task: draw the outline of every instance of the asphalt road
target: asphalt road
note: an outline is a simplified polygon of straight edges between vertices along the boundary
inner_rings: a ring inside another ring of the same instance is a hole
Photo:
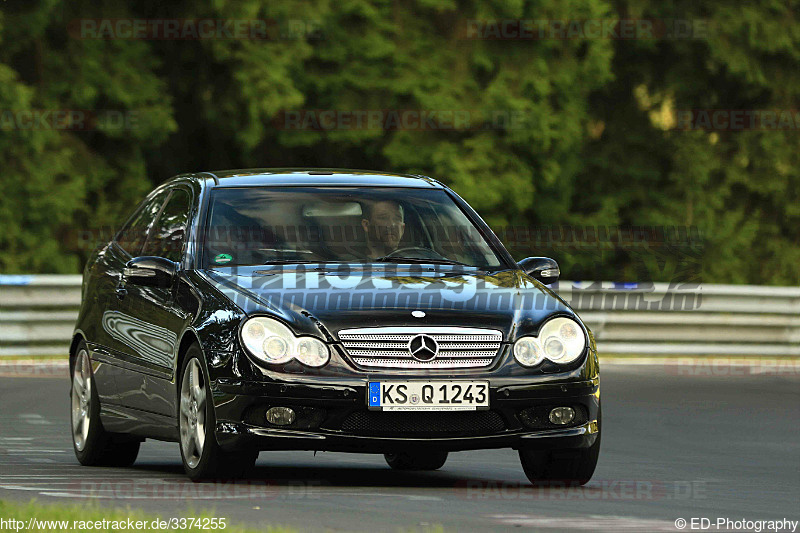
[[[388,469],[381,456],[303,452],[263,452],[250,479],[238,484],[192,484],[182,476],[178,445],[147,441],[134,467],[126,469],[80,467],[70,449],[67,377],[0,377],[0,499],[31,500],[62,503],[95,500],[101,505],[138,508],[163,517],[192,517],[199,509],[235,523],[285,525],[301,530],[394,531],[441,525],[448,531],[527,528],[543,531],[675,531],[676,518],[800,519],[800,372],[754,373],[750,370],[673,368],[660,365],[634,366],[605,365],[601,380],[604,409],[603,447],[596,475],[587,487],[566,489],[535,489],[528,484],[513,450],[452,453],[444,469],[431,473],[399,473]]]

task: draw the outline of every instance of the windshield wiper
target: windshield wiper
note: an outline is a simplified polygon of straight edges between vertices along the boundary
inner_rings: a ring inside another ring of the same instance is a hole
[[[437,264],[461,266],[472,268],[480,268],[468,264],[453,260],[445,259],[429,259],[413,257],[391,256],[392,257],[386,256],[371,260],[375,262],[400,263],[405,262],[415,264]]]
[[[487,270],[484,268],[448,259],[430,259],[415,257],[404,257],[400,256],[384,257],[386,256],[375,259],[368,259],[365,263],[399,263],[445,265],[459,266],[481,270]],[[274,260],[260,264],[266,266],[301,264],[319,264],[321,269],[325,270],[329,268],[328,265],[357,265],[365,261],[336,261],[304,260],[299,259],[291,260]]]
[[[267,266],[272,265],[300,264],[316,264],[325,263],[325,261],[313,260],[289,259],[285,260],[278,260],[268,261],[261,264]]]

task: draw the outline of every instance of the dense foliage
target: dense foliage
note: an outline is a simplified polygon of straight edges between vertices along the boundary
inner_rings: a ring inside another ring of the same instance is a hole
[[[379,169],[429,174],[449,184],[477,209],[519,255],[554,255],[571,279],[657,280],[800,285],[800,105],[800,10],[790,2],[759,0],[739,6],[697,2],[536,0],[310,0],[299,2],[203,0],[168,2],[6,1],[0,4],[0,160],[3,190],[0,200],[0,272],[78,272],[92,240],[80,230],[115,227],[147,190],[177,172],[228,168],[312,166]],[[702,22],[694,35],[614,39],[578,32],[565,38],[471,38],[476,21],[528,20],[579,21],[616,19]],[[146,39],[98,38],[83,31],[85,20],[268,20],[270,38]],[[351,127],[341,120],[332,129],[314,122],[323,110],[356,112],[420,110],[468,117],[451,127]],[[731,128],[682,127],[677,117],[686,110],[791,110],[792,122],[779,127]],[[48,110],[88,110],[88,127],[26,126],[21,117]],[[591,234],[618,235],[618,226],[665,227],[669,238],[664,243],[656,230],[645,240],[591,242]],[[509,227],[534,226],[534,233],[509,231]],[[288,118],[301,116],[303,127],[294,127]]]

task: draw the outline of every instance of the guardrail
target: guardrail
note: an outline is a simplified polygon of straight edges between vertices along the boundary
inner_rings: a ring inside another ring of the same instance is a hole
[[[736,355],[800,356],[800,287],[780,287],[717,285],[674,286],[666,283],[561,282],[553,287],[583,318],[595,334],[601,353],[626,354]],[[80,303],[81,275],[0,276],[0,356],[66,354]]]

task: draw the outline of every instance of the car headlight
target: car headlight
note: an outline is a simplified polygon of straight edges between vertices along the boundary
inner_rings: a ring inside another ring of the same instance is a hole
[[[565,364],[573,362],[581,355],[586,345],[586,338],[580,325],[574,320],[564,317],[559,317],[550,320],[543,326],[537,337],[528,336],[518,339],[513,346],[513,354],[518,363],[524,366],[534,366],[546,359],[559,364]]]
[[[243,326],[241,332],[242,341],[247,352],[262,362],[273,364],[286,363],[294,358],[305,365],[313,367],[320,367],[326,364],[330,358],[330,353],[327,345],[317,338],[306,336],[296,337],[291,330],[279,321],[264,317],[254,317],[247,320]]]
[[[535,337],[522,337],[514,345],[513,350],[514,356],[517,361],[524,366],[534,366],[542,362],[544,356]]]

